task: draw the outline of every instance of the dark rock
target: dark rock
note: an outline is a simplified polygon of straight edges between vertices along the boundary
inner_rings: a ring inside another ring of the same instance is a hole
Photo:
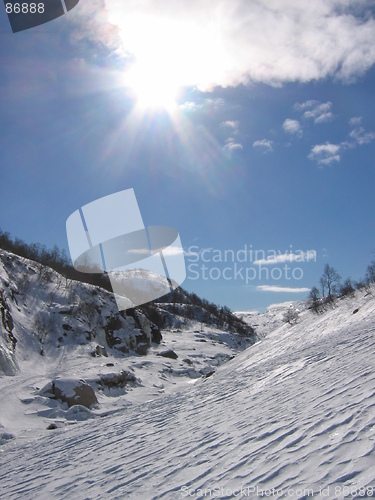
[[[13,319],[8,309],[5,314],[5,325],[4,325],[6,329],[10,332],[13,330],[14,326]]]
[[[114,387],[119,387],[121,388],[126,386],[130,382],[135,382],[136,380],[135,376],[131,373],[124,370],[120,371],[122,372],[116,373],[110,373],[101,375],[100,379],[96,380],[95,382],[102,386],[109,387],[109,388]]]
[[[68,324],[64,323],[62,326],[62,328],[66,331],[71,331],[72,329],[72,327]]]
[[[109,367],[113,367],[114,365],[114,363],[113,363],[109,362],[111,363],[106,363],[106,366]]]
[[[151,328],[152,342],[159,344],[162,340],[162,335],[160,329],[153,323],[151,323],[150,328]]]
[[[116,332],[124,327],[126,327],[126,323],[123,317],[119,315],[113,315],[108,318],[107,323],[104,327],[105,332],[106,336],[106,340],[108,347],[117,349],[122,350],[121,348],[115,347],[119,344],[121,344],[121,340],[116,334]]]
[[[97,345],[95,349],[91,354],[93,357],[99,357],[101,356],[108,357],[107,351],[106,350],[104,346],[98,345]]]
[[[50,387],[44,390],[44,394],[50,392],[55,396],[55,398],[67,403],[69,408],[75,405],[81,405],[87,408],[98,402],[93,388],[83,380],[67,379],[58,379],[53,381]]]
[[[142,331],[140,331],[136,333],[135,338],[137,345],[142,344],[147,344],[149,347],[149,337],[148,337],[146,332]]]
[[[137,346],[135,348],[135,352],[138,354],[143,355],[147,355],[148,349],[148,344],[146,343],[139,343],[141,344],[137,344]]]
[[[359,308],[356,308],[353,312],[353,314],[355,314],[359,312]]]
[[[190,359],[186,358],[182,360],[184,361],[182,362],[188,363],[186,364],[192,365],[193,363]]]
[[[57,425],[53,423],[52,423],[45,429],[50,430],[52,430],[57,429]]]
[[[168,350],[163,351],[159,353],[157,353],[157,355],[163,357],[173,359],[177,359],[178,357],[178,356],[172,349],[168,349]]]

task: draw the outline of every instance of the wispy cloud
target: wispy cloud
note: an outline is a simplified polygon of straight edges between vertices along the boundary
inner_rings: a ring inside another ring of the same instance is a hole
[[[283,124],[283,130],[287,133],[293,135],[295,135],[300,138],[303,135],[301,126],[299,121],[298,120],[290,119],[286,119]]]
[[[340,151],[342,147],[341,145],[327,143],[313,146],[309,155],[308,158],[315,161],[322,166],[327,166],[335,162],[340,162]]]
[[[363,74],[375,63],[374,39],[375,21],[371,15],[363,15],[367,1],[350,2],[346,0],[302,2],[298,0],[290,0],[283,2],[264,0],[201,0],[197,3],[186,0],[128,0],[92,0],[78,4],[73,23],[77,23],[77,37],[82,41],[89,37],[119,52],[118,39],[122,43],[121,52],[127,56],[141,57],[145,52],[150,59],[156,61],[155,67],[164,68],[172,67],[182,85],[195,85],[205,88],[262,82],[274,85],[295,81],[306,82],[330,77],[350,81]],[[353,3],[357,8],[350,8]]]
[[[368,144],[375,141],[375,131],[366,132],[364,128],[360,126],[356,126],[349,134],[349,140],[344,141],[339,144],[326,143],[313,146],[309,155],[308,156],[309,159],[317,162],[321,166],[327,166],[340,161],[341,155],[345,150]],[[350,120],[348,124],[355,125],[361,123],[362,117],[355,117]]]
[[[231,129],[233,135],[234,134],[238,134],[239,132],[239,121],[229,120],[228,120],[221,123],[221,126],[224,127]]]
[[[188,111],[193,112],[199,110],[203,108],[203,104],[198,104],[194,102],[190,101],[186,101],[186,102],[178,106],[183,111]]]
[[[369,143],[375,140],[375,132],[365,132],[365,129],[362,127],[357,127],[351,131],[349,135],[358,145],[370,144]]]
[[[352,117],[349,121],[349,125],[354,126],[359,126],[362,122],[362,116],[357,116],[359,117]]]
[[[225,140],[225,145],[223,149],[228,152],[232,152],[236,150],[241,150],[243,149],[243,145],[237,140],[232,136],[238,136],[239,132],[239,129],[240,121],[228,120],[221,123],[222,127],[230,130],[230,134],[232,135]]]
[[[189,111],[193,112],[201,110],[208,111],[215,111],[221,108],[225,104],[223,98],[210,99],[212,98],[207,98],[198,103],[193,101],[187,101],[179,105],[179,109],[182,111]]]
[[[268,152],[273,150],[273,141],[266,139],[261,139],[263,140],[258,140],[253,142],[253,147],[255,148],[259,148],[263,150],[263,152]]]
[[[333,113],[331,112],[332,104],[331,102],[321,103],[315,100],[309,100],[303,103],[296,103],[293,108],[298,111],[303,111],[303,117],[307,119],[313,119],[315,124],[317,124],[333,120]]]
[[[243,148],[242,144],[237,142],[236,143],[234,138],[230,137],[225,141],[226,143],[224,147],[224,150],[231,152],[237,150],[242,150]]]
[[[260,285],[256,287],[257,290],[265,292],[282,293],[306,293],[310,291],[310,289],[308,288],[298,288],[288,287],[274,286],[264,285]]]

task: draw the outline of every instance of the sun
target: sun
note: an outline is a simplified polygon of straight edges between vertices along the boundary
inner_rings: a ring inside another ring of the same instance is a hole
[[[124,74],[124,84],[131,89],[136,98],[138,106],[144,108],[163,108],[170,111],[178,107],[176,102],[182,93],[184,88],[195,87],[201,88],[210,87],[212,72],[216,72],[218,62],[214,54],[218,51],[223,58],[214,27],[210,30],[184,19],[166,18],[162,16],[136,12],[129,12],[125,16],[117,2],[118,9],[112,8],[109,12],[111,21],[118,26],[124,52],[133,59],[132,66],[127,68]]]
[[[171,69],[165,68],[161,63],[147,61],[145,64],[140,61],[135,63],[133,67],[127,73],[125,78],[127,86],[131,89],[135,96],[138,107],[143,108],[164,109],[171,112],[177,107],[177,102],[180,86],[175,77]]]

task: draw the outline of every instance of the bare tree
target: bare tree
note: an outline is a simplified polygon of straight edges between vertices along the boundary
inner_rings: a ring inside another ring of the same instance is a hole
[[[370,283],[374,283],[375,281],[375,260],[373,260],[369,265],[367,268],[366,277],[367,282]]]
[[[320,283],[322,287],[323,298],[326,289],[328,293],[327,299],[331,299],[336,296],[341,278],[335,269],[327,264],[326,265],[323,274],[320,280]]]
[[[310,292],[309,296],[310,306],[313,311],[314,312],[318,314],[318,313],[322,312],[323,308],[322,302],[320,298],[320,293],[317,287],[313,287]]]
[[[354,297],[355,291],[355,289],[352,280],[349,278],[347,278],[344,283],[340,288],[340,294],[343,296],[349,296]]]

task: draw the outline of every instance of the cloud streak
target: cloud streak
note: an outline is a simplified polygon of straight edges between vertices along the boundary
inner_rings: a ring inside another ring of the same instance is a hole
[[[287,253],[279,255],[274,256],[266,259],[261,259],[254,261],[254,265],[274,265],[283,263],[288,262],[309,262],[311,261],[316,262],[316,250],[310,250],[306,252],[300,252],[295,254],[291,253]]]
[[[257,290],[265,292],[282,293],[306,293],[310,291],[310,289],[308,288],[296,288],[288,287],[274,286],[264,285],[260,285],[256,287]]]

